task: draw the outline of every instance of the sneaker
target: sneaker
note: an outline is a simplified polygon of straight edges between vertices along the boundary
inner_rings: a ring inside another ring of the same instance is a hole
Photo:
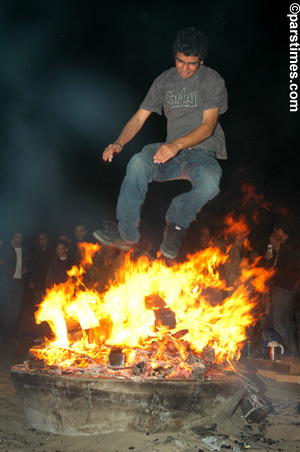
[[[185,237],[187,230],[178,226],[173,223],[171,223],[166,226],[164,233],[164,238],[162,243],[160,249],[164,257],[171,259],[175,259],[178,255],[180,251],[184,237]]]
[[[132,247],[131,243],[124,240],[120,235],[117,223],[108,221],[103,221],[103,229],[96,230],[93,235],[99,242],[105,245],[111,246],[125,251],[129,251]]]

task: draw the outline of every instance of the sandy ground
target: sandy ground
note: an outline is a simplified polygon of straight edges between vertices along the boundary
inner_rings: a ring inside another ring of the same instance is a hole
[[[0,343],[0,450],[9,452],[14,451],[23,452],[27,451],[48,452],[123,452],[127,451],[142,452],[196,452],[216,450],[224,450],[241,451],[245,450],[260,451],[293,451],[300,450],[300,388],[298,383],[282,383],[257,373],[251,364],[251,360],[246,361],[249,376],[264,395],[264,399],[268,401],[270,408],[270,413],[258,423],[250,423],[244,420],[239,407],[232,417],[221,424],[208,426],[196,429],[177,432],[149,433],[124,432],[87,436],[70,437],[36,430],[28,423],[20,400],[17,395],[10,376],[11,366],[22,363],[27,357],[28,351],[34,343],[28,332],[32,332],[32,312],[22,318],[21,338],[14,339],[9,343]]]

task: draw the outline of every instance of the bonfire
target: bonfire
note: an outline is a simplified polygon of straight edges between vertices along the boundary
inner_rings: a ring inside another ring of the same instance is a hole
[[[272,273],[256,265],[256,261],[242,268],[239,280],[235,287],[228,288],[220,276],[220,269],[227,259],[227,253],[218,246],[214,245],[198,253],[188,256],[185,262],[168,267],[162,259],[151,260],[145,255],[134,261],[129,253],[123,254],[122,263],[102,290],[85,283],[86,277],[93,265],[94,257],[101,253],[101,245],[84,243],[80,247],[82,258],[80,265],[76,265],[68,272],[69,280],[49,290],[35,314],[37,323],[47,322],[51,329],[51,339],[46,338],[44,343],[30,350],[31,362],[40,362],[42,367],[65,373],[84,370],[99,375],[112,375],[122,377],[165,378],[172,379],[193,378],[206,377],[213,366],[216,372],[223,368],[232,369],[239,358],[250,328],[255,322],[254,314],[261,292],[266,291],[266,284]],[[236,229],[238,224],[229,222],[229,227]]]

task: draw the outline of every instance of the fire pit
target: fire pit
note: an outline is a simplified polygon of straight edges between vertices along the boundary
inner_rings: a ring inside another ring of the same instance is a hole
[[[168,267],[160,260],[151,262],[142,258],[133,263],[127,253],[122,266],[101,292],[92,283],[88,288],[83,277],[87,265],[91,265],[93,255],[99,251],[99,245],[92,245],[91,251],[84,246],[85,266],[74,266],[70,271],[68,281],[48,291],[36,314],[37,323],[47,322],[54,335],[43,344],[30,350],[28,364],[14,366],[11,373],[13,382],[22,401],[28,421],[36,429],[68,435],[85,435],[132,430],[143,432],[169,431],[206,425],[230,417],[241,400],[246,389],[242,380],[232,371],[246,337],[245,331],[253,318],[251,314],[254,304],[253,292],[248,281],[258,289],[260,279],[266,279],[262,269],[252,272],[246,267],[239,287],[220,303],[215,302],[214,295],[225,288],[216,269],[226,258],[219,249],[209,249],[195,255],[185,264]]]
[[[31,370],[27,365],[17,365],[12,368],[12,379],[18,394],[22,401],[25,413],[29,423],[36,429],[66,435],[87,435],[132,430],[142,432],[158,432],[167,430],[174,431],[179,429],[195,427],[221,421],[231,416],[239,403],[245,391],[245,387],[241,379],[236,376],[226,375],[217,380],[205,381],[179,380],[146,380],[139,378],[133,379],[110,377],[99,377],[72,375],[52,375],[42,370]]]

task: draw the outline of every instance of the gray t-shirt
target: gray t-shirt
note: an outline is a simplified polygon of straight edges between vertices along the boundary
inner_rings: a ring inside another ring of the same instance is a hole
[[[154,81],[140,107],[148,111],[155,112],[162,115],[162,107],[167,120],[167,135],[166,142],[171,142],[191,132],[201,125],[203,120],[203,111],[212,108],[219,107],[219,113],[222,114],[226,112],[227,108],[227,92],[223,78],[214,70],[202,64],[196,73],[186,79],[182,78],[178,73],[175,67],[164,72],[158,77]],[[218,121],[212,136],[193,147],[201,149],[212,150],[216,152],[217,159],[227,159],[224,133]]]

